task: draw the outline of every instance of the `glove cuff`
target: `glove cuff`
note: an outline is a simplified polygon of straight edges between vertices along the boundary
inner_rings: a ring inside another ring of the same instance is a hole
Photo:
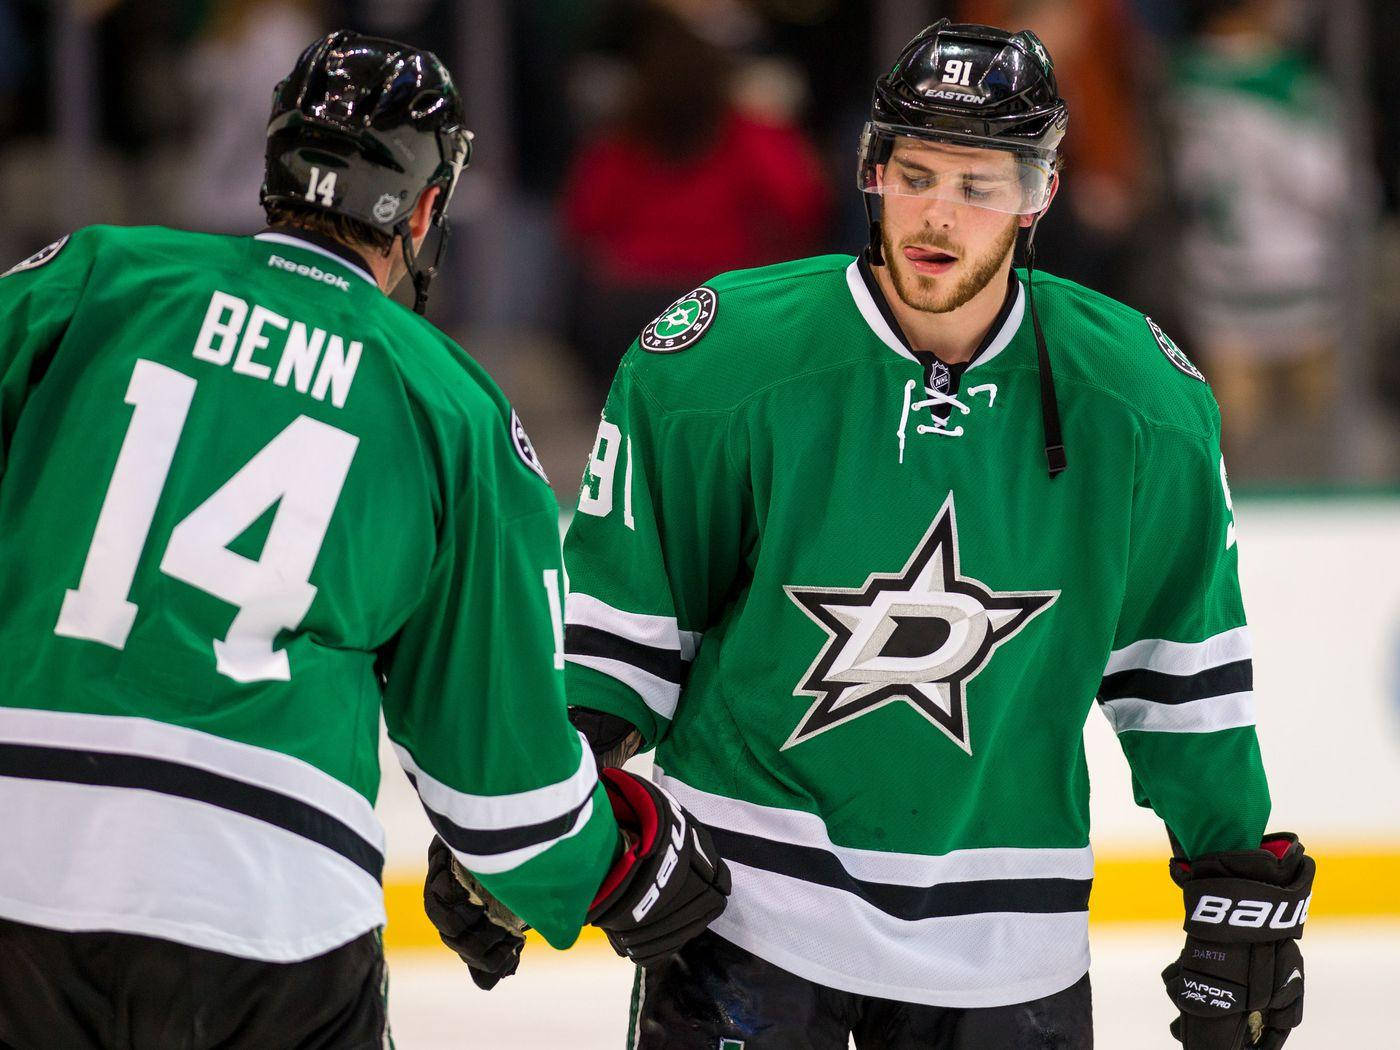
[[[662,824],[658,804],[652,794],[652,785],[619,768],[610,767],[600,770],[599,775],[618,824],[623,833],[624,848],[606,875],[589,909],[588,922],[595,922],[604,914],[634,876],[640,858],[645,856],[653,849]]]
[[[1259,849],[1212,853],[1191,861],[1175,857],[1171,863],[1172,877],[1183,890],[1186,919],[1183,927],[1188,934],[1205,940],[1239,942],[1266,942],[1301,937],[1310,902],[1315,866],[1313,859],[1305,854],[1295,834],[1268,835]]]

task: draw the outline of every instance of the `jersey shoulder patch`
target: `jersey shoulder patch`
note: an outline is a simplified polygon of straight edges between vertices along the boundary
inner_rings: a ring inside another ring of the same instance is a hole
[[[39,268],[52,260],[67,244],[71,235],[65,236],[41,249],[13,266],[0,275],[0,278],[8,277],[19,272]]]
[[[510,433],[512,445],[517,454],[527,467],[548,484],[549,480],[542,465],[541,461],[517,413],[512,408],[510,418]]]
[[[697,343],[712,326],[718,309],[718,295],[711,289],[702,285],[678,299],[660,315],[646,326],[639,337],[639,346],[649,353],[666,354],[679,352]]]
[[[1158,324],[1149,317],[1144,318],[1158,346],[1173,366],[1184,374],[1201,382],[1206,382],[1205,377],[1180,348],[1164,331]]]

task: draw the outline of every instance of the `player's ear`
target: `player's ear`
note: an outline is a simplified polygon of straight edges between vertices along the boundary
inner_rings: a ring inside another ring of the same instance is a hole
[[[410,232],[416,245],[420,243],[430,228],[434,206],[442,187],[434,185],[425,189],[419,199],[410,221]]]

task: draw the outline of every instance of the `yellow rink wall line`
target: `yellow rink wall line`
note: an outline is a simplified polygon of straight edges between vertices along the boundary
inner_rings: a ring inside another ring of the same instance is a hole
[[[1309,919],[1400,918],[1400,843],[1388,848],[1361,849],[1320,849],[1313,852],[1319,867]],[[1095,880],[1090,903],[1091,922],[1098,924],[1161,921],[1179,923],[1182,918],[1181,894],[1169,879],[1165,856],[1104,854],[1096,858]],[[388,921],[384,942],[389,951],[441,946],[435,931],[424,915],[422,903],[422,875],[400,870],[389,874],[384,885]],[[605,947],[605,938],[597,928],[585,927],[577,943]],[[545,946],[533,932],[530,939]]]

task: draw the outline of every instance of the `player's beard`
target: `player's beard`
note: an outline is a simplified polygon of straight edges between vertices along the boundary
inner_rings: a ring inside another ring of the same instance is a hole
[[[882,231],[882,245],[887,266],[896,292],[904,303],[913,309],[933,313],[946,313],[960,308],[980,293],[995,276],[1014,247],[1020,224],[1014,215],[1002,233],[981,257],[969,260],[959,252],[957,246],[926,236],[908,239],[896,248],[886,225]],[[949,288],[940,288],[939,279],[905,271],[909,264],[902,251],[905,246],[945,251],[958,255],[965,269],[963,276]]]

